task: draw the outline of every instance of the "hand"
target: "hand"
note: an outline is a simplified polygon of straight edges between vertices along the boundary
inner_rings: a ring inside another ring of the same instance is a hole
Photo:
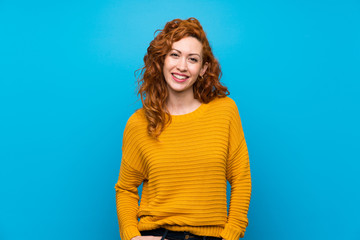
[[[131,238],[131,240],[161,240],[162,237],[160,236],[138,236]],[[165,238],[164,240],[169,240]]]

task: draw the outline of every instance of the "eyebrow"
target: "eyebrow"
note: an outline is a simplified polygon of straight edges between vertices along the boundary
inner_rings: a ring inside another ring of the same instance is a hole
[[[191,53],[188,55],[197,55],[201,58],[200,54],[196,53]],[[173,48],[172,50],[178,51],[179,53],[183,53],[181,51]]]

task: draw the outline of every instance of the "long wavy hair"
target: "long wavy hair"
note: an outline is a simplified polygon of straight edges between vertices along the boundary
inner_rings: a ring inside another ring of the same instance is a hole
[[[222,74],[219,62],[215,59],[205,33],[199,21],[193,17],[186,20],[175,19],[166,23],[164,29],[155,31],[154,35],[156,35],[147,49],[147,53],[144,57],[144,66],[136,71],[135,74],[140,70],[140,74],[137,79],[138,87],[138,94],[140,96],[148,123],[147,129],[150,136],[156,138],[161,134],[167,124],[171,123],[171,116],[167,108],[166,103],[168,96],[167,84],[163,74],[163,69],[165,58],[171,49],[173,43],[178,41],[185,37],[193,37],[197,39],[202,43],[203,65],[207,62],[209,66],[202,78],[198,78],[193,86],[194,98],[199,100],[202,103],[208,103],[216,97],[224,97],[230,94],[227,88],[220,83],[220,79]]]

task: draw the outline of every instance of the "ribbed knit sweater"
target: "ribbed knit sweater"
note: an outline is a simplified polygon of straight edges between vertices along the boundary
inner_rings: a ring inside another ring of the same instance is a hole
[[[172,115],[172,121],[156,140],[147,135],[147,122],[143,109],[139,109],[129,118],[123,134],[122,159],[118,181],[115,186],[117,211],[119,223],[121,240],[129,240],[135,236],[141,236],[140,231],[153,229],[161,227],[174,231],[187,231],[197,235],[221,237],[227,240],[236,240],[243,236],[248,223],[247,215],[251,193],[251,179],[248,152],[237,106],[230,97],[216,98],[207,104],[203,104],[194,111],[183,115]],[[227,212],[226,180],[231,184],[230,208]],[[140,207],[139,203],[138,187],[143,182],[143,186]]]

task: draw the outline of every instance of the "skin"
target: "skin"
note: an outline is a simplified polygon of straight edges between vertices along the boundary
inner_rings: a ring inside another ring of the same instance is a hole
[[[200,41],[193,37],[186,37],[173,43],[171,51],[166,55],[163,68],[163,72],[169,93],[169,96],[167,102],[167,106],[171,115],[178,115],[185,114],[193,111],[198,108],[201,104],[197,99],[194,99],[193,89],[193,85],[197,80],[199,76],[203,76],[207,70],[208,64],[207,62],[203,63],[202,54],[202,49],[203,47]],[[173,73],[185,75],[188,77],[184,82],[178,82],[174,80]]]
[[[201,104],[198,100],[194,98],[193,89],[193,85],[197,80],[199,76],[203,76],[207,70],[208,64],[207,62],[203,63],[202,54],[202,45],[200,41],[193,37],[186,37],[173,43],[171,51],[166,55],[163,68],[163,72],[169,93],[169,97],[167,101],[167,106],[171,115],[179,115],[189,113],[197,109]],[[136,236],[130,240],[160,240],[162,236]],[[181,82],[174,80],[172,73],[176,73],[184,75],[188,77],[185,81]]]
[[[134,237],[130,240],[161,240],[162,237],[160,236],[137,236],[135,237]],[[169,240],[167,239],[165,238],[165,240]]]

